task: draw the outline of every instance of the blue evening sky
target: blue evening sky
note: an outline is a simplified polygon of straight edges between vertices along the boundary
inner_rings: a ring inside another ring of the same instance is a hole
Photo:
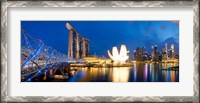
[[[80,35],[90,40],[90,55],[94,55],[95,54],[99,56],[104,56],[108,57],[107,52],[107,50],[112,50],[112,46],[117,46],[119,49],[121,44],[125,44],[130,52],[131,56],[132,55],[134,50],[138,47],[146,47],[148,53],[150,54],[152,44],[153,45],[158,45],[159,50],[160,49],[165,45],[160,45],[168,39],[171,38],[174,43],[175,41],[178,45],[179,39],[179,22],[177,21],[22,21],[21,24],[22,28],[27,32],[34,38],[40,39],[44,41],[45,44],[54,48],[58,51],[62,53],[67,54],[68,44],[68,31],[66,27],[65,26],[66,22],[69,22],[75,29]],[[177,49],[178,48],[175,44],[175,48]]]

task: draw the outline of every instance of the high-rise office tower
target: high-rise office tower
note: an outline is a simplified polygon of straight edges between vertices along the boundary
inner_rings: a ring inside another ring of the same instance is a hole
[[[174,44],[171,44],[171,58],[174,59],[175,57]]]

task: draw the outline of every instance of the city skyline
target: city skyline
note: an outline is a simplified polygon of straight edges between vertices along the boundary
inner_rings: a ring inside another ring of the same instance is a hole
[[[135,52],[133,51],[139,47],[145,47],[149,55],[151,52],[151,45],[158,45],[158,49],[160,52],[166,42],[169,42],[169,44],[174,42],[175,46],[175,52],[178,53],[179,27],[178,21],[70,21],[69,23],[73,26],[80,35],[89,39],[90,41],[90,55],[92,55],[103,56],[108,57],[107,52],[107,50],[111,50],[112,47],[115,46],[119,47],[122,43],[123,44],[127,45],[127,49],[130,50],[130,57],[132,57],[134,53]],[[51,46],[60,52],[67,55],[68,53],[68,31],[65,26],[66,22],[67,21],[22,21],[22,28],[26,29],[32,36],[43,40],[46,44]]]
[[[179,55],[178,51],[179,47],[179,26],[179,21],[69,21],[21,21],[21,81],[24,82],[179,82]]]

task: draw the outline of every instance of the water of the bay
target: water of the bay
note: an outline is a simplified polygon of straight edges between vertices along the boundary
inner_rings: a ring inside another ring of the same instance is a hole
[[[73,76],[67,80],[46,80],[49,82],[179,82],[179,70],[162,70],[162,68],[173,66],[175,66],[178,64],[176,63],[135,63],[133,67],[122,67],[104,68],[97,68],[93,67],[89,68],[87,67],[77,68],[77,71],[73,73]]]

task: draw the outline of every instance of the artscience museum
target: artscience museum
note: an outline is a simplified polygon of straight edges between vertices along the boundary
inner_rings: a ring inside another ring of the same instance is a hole
[[[116,46],[115,45],[112,49],[112,55],[109,50],[107,51],[109,56],[114,62],[115,63],[125,64],[126,60],[129,58],[128,53],[130,51],[127,50],[126,45],[121,45],[120,51],[118,53],[118,50]]]

